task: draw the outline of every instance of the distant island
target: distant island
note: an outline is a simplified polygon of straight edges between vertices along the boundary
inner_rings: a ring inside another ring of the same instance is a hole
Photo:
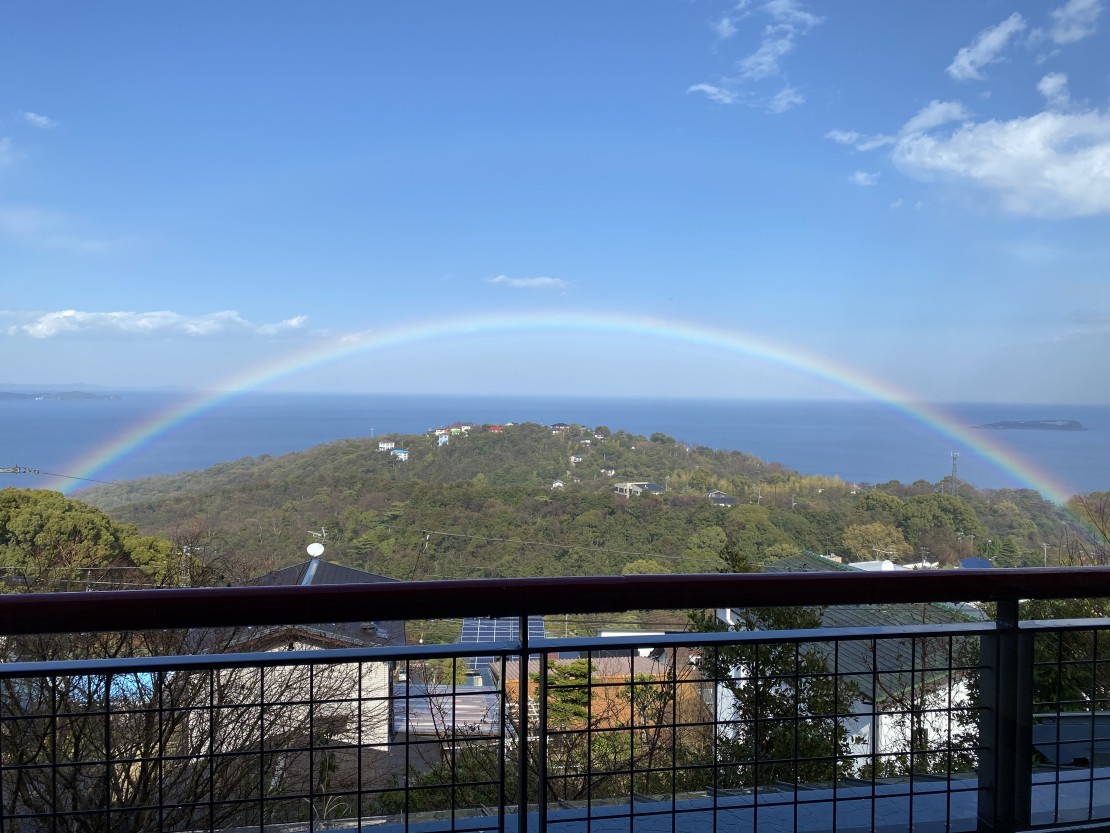
[[[24,393],[20,392],[0,391],[0,400],[119,400],[121,396],[114,394],[103,394],[80,391],[51,391]]]
[[[1073,420],[1039,420],[999,421],[971,427],[979,429],[1004,429],[1027,430],[1070,431],[1083,431],[1087,430],[1079,421]]]

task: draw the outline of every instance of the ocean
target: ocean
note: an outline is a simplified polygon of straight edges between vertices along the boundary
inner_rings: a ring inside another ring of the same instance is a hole
[[[277,455],[342,438],[420,432],[458,420],[494,423],[530,421],[578,423],[647,435],[660,431],[688,444],[743,451],[803,472],[836,475],[849,482],[938,481],[951,472],[953,450],[958,452],[958,478],[979,488],[1026,488],[1054,484],[1067,493],[1110,489],[1110,407],[979,404],[942,405],[965,436],[954,436],[885,404],[855,401],[813,402],[487,396],[446,396],[247,393],[176,423],[131,447],[125,437],[186,400],[169,393],[123,392],[118,400],[0,401],[0,468],[19,466],[59,475],[80,475],[93,480],[112,481],[205,468],[220,462],[264,454]],[[1001,420],[1075,419],[1089,430],[1078,432],[1015,430],[962,431],[968,427]],[[57,487],[66,481],[71,492],[88,482],[41,475],[0,473],[0,486]],[[113,446],[129,448],[94,468],[84,464]]]

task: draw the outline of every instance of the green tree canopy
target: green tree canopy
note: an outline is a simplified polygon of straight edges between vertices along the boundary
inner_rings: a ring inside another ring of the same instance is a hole
[[[0,565],[11,588],[22,591],[80,590],[92,585],[135,583],[135,575],[124,577],[126,568],[139,568],[138,579],[172,584],[174,548],[169,541],[140,535],[133,526],[116,522],[96,508],[53,491],[9,489],[0,490]]]

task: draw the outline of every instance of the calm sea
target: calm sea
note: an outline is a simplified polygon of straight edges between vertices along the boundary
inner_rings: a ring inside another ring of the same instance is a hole
[[[649,435],[657,430],[692,444],[744,451],[807,473],[833,474],[854,482],[939,480],[951,472],[951,452],[959,451],[959,478],[980,488],[1023,487],[1028,485],[977,451],[886,406],[877,403],[371,395],[257,394],[242,395],[160,434],[88,476],[106,481],[204,468],[218,462],[263,454],[275,455],[346,437],[363,437],[391,432],[416,433],[457,420],[497,423],[512,421],[573,422]],[[23,466],[53,473],[75,474],[77,463],[180,400],[173,394],[143,392],[125,393],[115,401],[0,401],[0,467]],[[1110,490],[1110,406],[944,405],[962,426],[1002,420],[1077,419],[1089,430],[1082,432],[990,431],[988,437],[1073,491]],[[0,474],[0,486],[33,487],[56,481],[29,475]]]

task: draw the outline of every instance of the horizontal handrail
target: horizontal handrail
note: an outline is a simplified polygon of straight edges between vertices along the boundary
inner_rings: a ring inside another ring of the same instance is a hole
[[[230,626],[402,620],[413,618],[503,617],[532,615],[612,613],[634,610],[948,602],[1110,597],[1110,568],[1066,568],[1058,569],[961,570],[906,572],[830,572],[767,574],[653,575],[401,582],[349,585],[206,588],[0,595],[0,635],[150,630]]]
[[[61,675],[126,674],[178,670],[194,671],[246,667],[275,667],[299,665],[333,665],[366,662],[423,662],[439,659],[465,659],[476,656],[499,656],[515,662],[523,649],[520,640],[497,641],[272,651],[249,651],[229,653],[52,660],[32,660],[0,663],[0,680]],[[965,638],[985,635],[996,630],[994,621],[890,627],[813,628],[772,631],[679,632],[646,636],[600,637],[560,637],[528,640],[529,655],[555,655],[566,652],[574,653],[615,652],[624,656],[643,648],[670,650],[681,648],[713,649],[746,645],[811,644],[835,640],[841,643],[890,639],[937,637]],[[1039,630],[1058,632],[1054,622],[1039,621]],[[1093,620],[1097,626],[1106,624],[1099,620]]]

